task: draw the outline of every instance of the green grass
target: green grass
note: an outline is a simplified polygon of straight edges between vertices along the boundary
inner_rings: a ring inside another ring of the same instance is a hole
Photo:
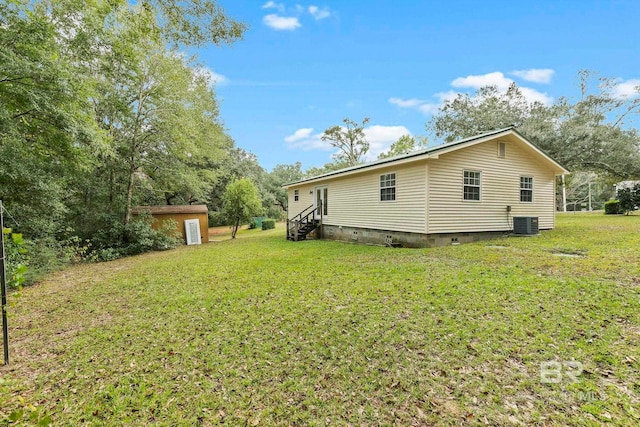
[[[287,242],[282,229],[244,232],[239,239],[68,269],[22,292],[10,309],[13,364],[0,368],[0,426],[12,415],[28,425],[49,416],[55,425],[378,425],[640,425],[640,217],[568,214],[558,216],[557,228],[535,237],[511,238],[433,249],[396,249],[323,241]],[[548,361],[579,361],[585,368],[573,384],[565,374],[560,383],[541,383],[541,363]]]

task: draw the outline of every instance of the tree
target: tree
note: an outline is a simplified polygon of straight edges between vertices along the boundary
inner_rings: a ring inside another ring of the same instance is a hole
[[[267,176],[264,187],[266,191],[266,195],[269,199],[268,203],[279,206],[283,212],[287,210],[288,195],[287,191],[281,186],[303,179],[303,173],[301,169],[302,165],[299,161],[294,164],[277,164]],[[262,198],[266,198],[264,194]]]
[[[334,159],[340,162],[344,162],[348,166],[352,166],[361,163],[363,156],[369,151],[369,144],[366,139],[364,128],[370,119],[365,117],[360,125],[348,118],[343,119],[345,126],[334,126],[325,130],[321,138],[324,141],[329,141],[330,145],[340,150],[333,155]]]
[[[0,135],[0,192],[7,208],[20,223],[20,230],[31,236],[50,236],[59,229],[68,209],[63,200],[76,190],[68,183],[73,176],[86,172],[91,162],[91,154],[98,144],[100,136],[89,112],[90,86],[86,77],[75,72],[75,65],[66,55],[59,41],[59,32],[47,14],[40,10],[24,13],[30,2],[15,0],[0,3]]]
[[[201,46],[209,43],[213,43],[218,46],[234,42],[242,38],[243,34],[248,28],[246,24],[232,19],[227,16],[224,10],[216,0],[146,0],[142,2],[144,8],[154,13],[156,24],[159,32],[166,41],[183,46]]]
[[[263,168],[259,165],[257,157],[255,154],[234,146],[234,147],[227,151],[227,156],[215,163],[214,167],[218,172],[216,185],[212,187],[208,200],[208,204],[211,215],[211,224],[215,226],[220,225],[226,225],[227,223],[222,211],[224,192],[229,184],[241,178],[248,178],[251,182],[258,183],[264,183],[266,179],[266,173]],[[258,192],[263,193],[259,187]]]
[[[617,190],[616,196],[619,202],[620,209],[623,213],[627,215],[633,211],[640,207],[640,184],[637,184],[633,186],[626,186]]]
[[[504,92],[493,85],[478,89],[474,95],[460,94],[454,99],[446,102],[426,126],[435,134],[446,142],[513,125],[527,138],[570,170],[577,171],[592,171],[623,179],[640,178],[640,135],[637,130],[631,127],[633,117],[640,112],[640,97],[628,96],[624,97],[616,94],[616,79],[598,79],[597,90],[592,90],[593,72],[583,71],[579,74],[581,91],[580,100],[572,102],[567,98],[561,98],[551,105],[545,105],[539,102],[528,102],[521,89],[514,83]],[[640,87],[635,90],[640,92]]]
[[[98,55],[94,71],[102,77],[98,82],[100,95],[93,100],[96,119],[109,136],[113,149],[111,154],[103,160],[104,170],[116,184],[111,186],[111,191],[121,192],[124,223],[131,221],[131,210],[136,200],[162,200],[167,203],[205,201],[217,179],[217,174],[209,167],[226,155],[231,146],[218,120],[218,108],[209,75],[203,72],[174,50],[168,48],[158,33],[157,12],[146,7],[125,8],[119,14],[119,27],[104,36],[105,43],[111,47]]]
[[[241,224],[249,221],[252,217],[260,215],[263,211],[261,201],[256,187],[248,178],[242,178],[229,184],[226,189],[223,198],[223,214],[232,228],[232,238],[235,239],[238,228]]]
[[[130,206],[139,203],[188,203],[207,201],[220,179],[225,158],[235,145],[220,124],[213,84],[205,71],[181,52],[191,47],[211,43],[219,45],[239,40],[246,26],[226,16],[217,0],[147,0],[140,2],[92,0],[9,0],[0,3],[0,115],[0,193],[11,216],[8,220],[15,229],[23,232],[31,248],[49,246],[42,253],[55,253],[62,240],[74,236],[99,239],[100,230],[112,230],[116,220],[130,220]],[[39,257],[35,249],[31,253],[33,262]]]
[[[396,156],[408,153],[416,150],[422,148],[426,148],[428,142],[427,138],[423,137],[418,137],[418,142],[414,137],[410,135],[403,135],[395,142],[391,145],[390,149],[386,152],[381,153],[378,157],[378,159],[382,159]]]
[[[479,88],[473,95],[459,93],[453,100],[447,100],[426,126],[437,138],[444,138],[445,142],[450,142],[492,130],[512,126],[521,127],[530,115],[532,108],[538,108],[543,105],[539,103],[530,104],[516,84],[512,83],[506,91],[500,91],[497,86],[487,86]]]
[[[333,161],[335,162],[330,162],[318,167],[312,167],[307,169],[304,173],[304,178],[308,178],[322,175],[348,167],[350,167],[346,161]]]

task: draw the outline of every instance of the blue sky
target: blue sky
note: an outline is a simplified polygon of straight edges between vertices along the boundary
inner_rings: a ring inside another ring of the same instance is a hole
[[[230,47],[207,47],[196,52],[200,62],[218,76],[216,91],[221,103],[221,118],[237,145],[256,154],[262,166],[269,170],[279,163],[302,162],[304,169],[331,161],[332,150],[318,139],[322,131],[348,117],[357,121],[371,117],[367,132],[373,158],[403,134],[426,135],[425,125],[442,101],[459,92],[471,92],[480,85],[493,84],[504,87],[514,80],[530,99],[551,102],[561,96],[577,97],[579,93],[577,71],[587,68],[618,80],[621,95],[640,83],[640,31],[636,25],[640,13],[640,1],[543,0],[537,1],[392,1],[384,0],[319,2],[220,0],[228,14],[250,26],[243,39]],[[438,143],[430,135],[430,145]]]

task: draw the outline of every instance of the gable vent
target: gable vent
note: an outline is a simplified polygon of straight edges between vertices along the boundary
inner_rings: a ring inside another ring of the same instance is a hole
[[[506,143],[504,142],[498,142],[498,157],[501,158],[505,158],[506,156]]]

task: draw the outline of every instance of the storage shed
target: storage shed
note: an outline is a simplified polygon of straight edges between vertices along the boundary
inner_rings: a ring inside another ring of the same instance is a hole
[[[208,243],[208,209],[206,205],[163,205],[159,206],[140,206],[133,208],[132,212],[135,216],[143,213],[147,213],[151,215],[153,219],[152,228],[159,229],[165,220],[174,219],[177,223],[177,230],[181,233],[182,237],[186,240],[185,220],[198,220],[200,231],[200,239],[201,243]]]

